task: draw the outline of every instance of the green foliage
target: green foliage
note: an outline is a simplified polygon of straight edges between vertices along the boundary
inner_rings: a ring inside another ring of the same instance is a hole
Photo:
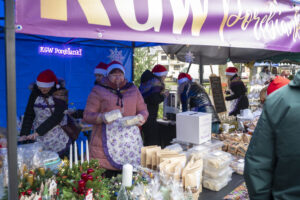
[[[152,69],[155,63],[154,58],[157,57],[157,54],[153,55],[150,55],[149,50],[150,52],[150,47],[147,47],[143,48],[135,48],[134,57],[134,84],[137,86],[141,85],[140,84],[140,79],[143,72],[148,69]]]
[[[93,176],[93,181],[87,181],[85,188],[88,189],[93,189],[94,199],[97,200],[110,200],[110,192],[108,188],[109,180],[102,176],[105,171],[103,168],[100,168],[98,160],[91,160],[90,163],[85,162],[81,165],[74,165],[71,170],[68,165],[62,167],[57,175],[58,188],[62,193],[61,199],[71,200],[76,199],[83,200],[85,196],[73,191],[78,189],[78,181],[81,180],[81,173],[87,173],[87,169],[92,169],[95,171],[89,174]]]

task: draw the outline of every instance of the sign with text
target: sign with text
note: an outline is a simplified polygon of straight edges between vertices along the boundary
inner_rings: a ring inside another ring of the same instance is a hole
[[[217,113],[226,112],[226,107],[223,92],[221,82],[221,80],[219,76],[210,76],[210,83],[212,91],[212,94],[216,111]]]
[[[300,15],[298,5],[289,0],[167,0],[16,0],[16,33],[22,33],[66,37],[89,38],[112,40],[121,40],[181,44],[200,45],[223,46],[265,49],[296,52],[300,52],[299,29]]]

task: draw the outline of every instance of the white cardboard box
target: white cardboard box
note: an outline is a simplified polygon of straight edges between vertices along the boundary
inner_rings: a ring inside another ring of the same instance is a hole
[[[195,144],[201,144],[203,143],[211,140],[211,132],[212,114],[210,113],[195,112],[191,111],[187,111],[187,112],[178,113],[176,116],[176,136],[177,140],[185,142],[187,142]]]

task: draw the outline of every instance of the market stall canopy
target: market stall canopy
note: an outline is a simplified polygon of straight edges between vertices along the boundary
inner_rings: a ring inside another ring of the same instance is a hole
[[[198,64],[200,63],[204,65],[215,64],[226,64],[229,58],[233,63],[245,63],[265,58],[282,54],[282,52],[278,51],[274,51],[261,49],[243,48],[224,47],[216,46],[191,45],[167,45],[162,47],[166,54],[171,55],[169,56],[175,55],[181,61],[185,62],[187,53],[191,52],[194,56],[193,63]]]
[[[172,0],[113,0],[91,0],[87,1],[81,0],[16,0],[16,32],[20,33],[77,38],[87,38],[111,40],[137,41],[163,43],[199,45],[262,49],[278,51],[300,52],[299,30],[298,26],[300,19],[297,4],[290,0],[240,0],[234,1],[222,0],[188,0],[184,1]],[[224,49],[226,55],[228,50]]]

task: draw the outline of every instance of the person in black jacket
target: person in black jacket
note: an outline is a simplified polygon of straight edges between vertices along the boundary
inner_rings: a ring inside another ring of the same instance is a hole
[[[243,82],[241,80],[239,76],[237,75],[238,69],[234,67],[228,67],[226,70],[226,76],[228,77],[230,90],[230,95],[225,98],[226,101],[231,101],[231,109],[229,113],[229,116],[236,116],[241,113],[240,112],[241,110],[246,109],[249,107],[249,103],[247,95],[247,89]]]
[[[70,145],[72,141],[69,137],[61,127],[62,126],[67,124],[67,118],[64,112],[67,108],[67,103],[63,100],[58,97],[55,97],[55,93],[60,90],[64,90],[60,86],[55,75],[52,71],[48,69],[40,73],[37,78],[36,82],[33,87],[25,112],[21,130],[20,135],[20,141],[27,140],[36,140],[43,145],[44,150],[48,150],[56,152],[62,157],[67,155],[68,150]],[[32,128],[34,130],[32,135],[31,132]]]
[[[157,64],[153,69],[151,73],[148,69],[142,74],[141,79],[141,84],[139,88],[146,104],[147,104],[147,108],[149,113],[149,116],[146,122],[142,127],[142,131],[144,135],[144,146],[155,145],[161,145],[161,139],[158,132],[158,127],[157,118],[158,114],[159,104],[163,102],[168,93],[165,89],[164,81],[166,77],[168,72],[166,68],[162,65]]]

